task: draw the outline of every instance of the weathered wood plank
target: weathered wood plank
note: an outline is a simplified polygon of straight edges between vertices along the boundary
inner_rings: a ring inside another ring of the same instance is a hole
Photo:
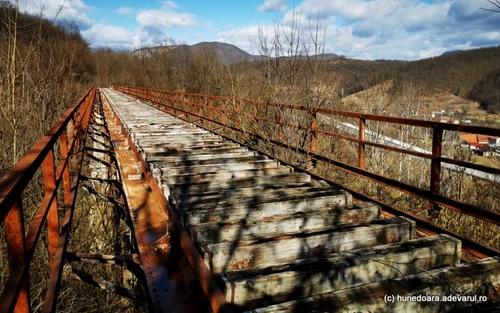
[[[210,134],[201,134],[199,135],[193,135],[189,136],[183,135],[179,135],[175,137],[155,136],[149,136],[142,138],[135,139],[138,143],[145,144],[153,142],[154,143],[164,143],[162,142],[173,144],[179,144],[197,142],[209,142],[213,141],[215,142],[224,140],[218,136]]]
[[[197,138],[192,140],[180,142],[178,141],[173,142],[161,137],[154,139],[135,139],[134,141],[137,146],[152,146],[156,145],[166,147],[183,147],[198,146],[211,145],[222,144],[228,142],[220,138],[214,138],[202,140],[202,138]]]
[[[352,204],[352,196],[348,193],[344,191],[338,191],[328,195],[319,195],[315,197],[303,198],[297,198],[275,202],[270,202],[253,204],[245,203],[236,204],[228,207],[212,207],[205,209],[186,210],[185,206],[177,207],[173,206],[179,213],[183,225],[195,224],[206,222],[233,222],[244,219],[251,220],[287,214],[294,214],[300,212],[306,212],[323,208],[329,206],[346,206]]]
[[[282,263],[306,258],[322,256],[338,252],[351,250],[397,242],[405,241],[415,238],[415,222],[400,217],[391,219],[379,219],[366,226],[354,225],[337,227],[333,225],[332,230],[317,234],[305,235],[300,237],[270,241],[261,243],[246,242],[210,244],[202,247],[205,262],[213,273],[218,273],[231,270],[263,268]]]
[[[163,147],[154,147],[142,146],[139,152],[150,154],[163,155],[167,156],[188,155],[205,154],[226,152],[243,151],[248,151],[248,149],[237,144],[227,144],[223,145],[219,145],[214,147],[202,147],[195,149],[182,149],[177,147],[173,148]]]
[[[269,162],[270,167],[266,167],[254,168],[255,166],[246,165],[245,169],[240,170],[221,167],[214,167],[209,171],[198,173],[172,173],[164,175],[161,169],[154,169],[153,172],[154,177],[158,180],[160,184],[174,185],[189,184],[201,184],[213,181],[221,181],[229,179],[242,179],[252,177],[283,175],[292,173],[292,169],[288,167],[282,167],[284,166],[276,167],[275,161],[267,160],[263,162]],[[163,169],[168,173],[171,169]],[[207,166],[202,169],[207,169]]]
[[[148,161],[152,161],[161,160],[161,162],[170,163],[188,162],[195,161],[200,161],[218,159],[229,159],[241,157],[249,157],[256,156],[257,152],[253,151],[249,151],[245,149],[238,148],[239,151],[231,152],[219,153],[215,150],[213,153],[205,154],[197,154],[193,155],[189,154],[168,156],[156,154],[155,153],[151,154],[144,153],[143,157]]]
[[[192,195],[173,195],[169,196],[170,203],[184,210],[193,210],[200,209],[205,210],[244,204],[255,205],[260,203],[285,201],[293,199],[302,199],[319,196],[337,194],[341,190],[331,187],[318,187],[314,186],[300,187],[294,187],[290,187],[275,189],[258,189],[254,191],[251,189],[233,189],[214,194],[204,195],[206,194]]]
[[[154,175],[159,175],[163,178],[168,178],[183,175],[189,175],[194,177],[201,174],[208,175],[214,175],[220,173],[224,175],[228,173],[236,175],[243,175],[241,177],[251,177],[254,173],[258,176],[258,172],[265,169],[269,170],[273,169],[273,171],[280,166],[278,162],[273,160],[268,159],[260,155],[256,160],[239,163],[237,162],[233,163],[211,164],[204,164],[188,166],[166,167],[161,163],[149,163],[150,166]],[[238,174],[238,172],[245,172],[249,172]],[[284,169],[289,167],[280,167]]]
[[[176,183],[168,183],[164,184],[164,190],[168,189],[171,195],[177,195],[181,201],[183,196],[184,195],[192,196],[199,195],[215,195],[225,193],[229,190],[238,190],[247,189],[262,190],[266,188],[279,188],[287,186],[304,186],[307,184],[311,185],[311,180],[309,175],[302,173],[290,173],[274,176],[256,176],[248,178],[244,178],[236,179],[228,175],[225,177],[219,177],[219,179],[211,179],[210,181],[200,182]]]
[[[188,128],[184,129],[178,128],[180,129],[174,129],[170,130],[166,129],[159,129],[149,128],[151,129],[146,129],[138,131],[139,130],[131,129],[133,134],[133,138],[137,138],[156,137],[162,136],[160,137],[170,138],[176,136],[183,136],[187,135],[192,137],[195,135],[213,135],[207,131],[203,131],[198,129],[190,129]]]
[[[459,264],[461,244],[459,240],[446,235],[440,235],[380,246],[340,253],[324,259],[308,259],[269,268],[262,270],[239,271],[222,274],[223,291],[227,300],[232,304],[249,309],[258,306],[269,305],[324,293],[330,292],[431,270],[442,267]]]
[[[244,241],[262,241],[260,240],[289,235],[304,234],[324,231],[330,229],[334,226],[353,223],[360,224],[367,224],[380,217],[380,208],[376,205],[372,203],[363,203],[348,207],[324,207],[317,210],[311,206],[307,212],[300,212],[296,214],[278,216],[270,218],[253,220],[247,219],[241,220],[231,223],[201,223],[189,228],[190,234],[197,244],[204,245],[223,242]]]
[[[237,147],[241,145],[225,141],[221,141],[214,143],[186,143],[182,144],[170,145],[166,143],[159,143],[141,144],[141,148],[145,150],[150,149],[155,149],[159,151],[182,151],[186,150],[187,151],[191,150],[206,149],[226,147]]]
[[[325,192],[308,193],[306,197],[300,197],[296,195],[285,198],[275,196],[271,198],[249,201],[244,199],[238,202],[213,203],[201,204],[194,206],[187,205],[170,201],[171,206],[180,212],[190,224],[195,224],[203,222],[230,222],[242,219],[251,219],[275,216],[282,214],[292,214],[307,211],[312,207],[317,209],[328,206],[346,206],[352,204],[352,196],[347,192],[340,190],[332,190]]]
[[[255,313],[313,312],[317,313],[326,312],[360,312],[364,313],[373,312],[419,312],[423,313],[446,312],[455,312],[459,309],[470,306],[479,302],[478,296],[500,296],[494,287],[500,285],[500,257],[494,257],[471,263],[462,264],[455,267],[449,267],[384,281],[305,298],[249,311]],[[457,296],[470,296],[458,300]],[[386,296],[394,296],[394,301],[390,299]],[[413,300],[410,296],[414,296]]]
[[[220,165],[229,163],[232,164],[232,163],[249,162],[263,160],[269,160],[266,156],[261,155],[239,156],[235,156],[224,158],[213,158],[205,160],[190,160],[186,161],[182,160],[172,161],[166,161],[162,158],[157,159],[159,160],[149,159],[147,162],[157,168],[166,167],[170,168],[177,167],[198,166],[203,165]]]

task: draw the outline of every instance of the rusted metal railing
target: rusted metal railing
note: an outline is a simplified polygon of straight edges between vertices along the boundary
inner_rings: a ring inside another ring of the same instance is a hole
[[[92,104],[94,100],[96,89],[92,88],[68,110],[64,114],[52,127],[27,153],[17,164],[14,168],[5,175],[0,182],[0,222],[5,224],[7,254],[9,269],[9,276],[0,295],[0,312],[30,312],[31,301],[30,296],[29,271],[34,252],[45,225],[47,229],[48,253],[50,260],[50,278],[47,283],[42,312],[50,312],[54,311],[57,294],[60,283],[63,264],[63,258],[69,237],[78,184],[78,169],[81,165],[81,160],[75,159],[83,145],[87,130]],[[22,197],[23,193],[40,168],[42,169],[43,183],[43,200],[39,203],[26,232]],[[62,189],[62,199],[58,199],[58,190]],[[59,211],[64,211],[61,226]],[[57,152],[57,142],[59,147]]]
[[[373,181],[428,201],[433,205],[439,205],[469,215],[496,225],[500,225],[500,215],[495,212],[449,198],[440,194],[440,186],[442,170],[442,162],[495,175],[500,175],[500,169],[449,158],[442,156],[444,131],[454,131],[495,136],[500,136],[500,129],[495,128],[467,125],[461,125],[394,117],[318,108],[311,108],[294,105],[280,105],[206,95],[135,87],[114,86],[116,90],[149,102],[153,105],[170,113],[191,121],[197,120],[208,124],[238,132],[248,134],[278,146],[289,148],[305,155],[311,159]],[[368,146],[430,160],[430,179],[426,190],[395,179],[371,172],[365,169],[365,149]],[[381,122],[426,128],[432,131],[432,153],[427,153],[386,145],[365,139],[367,121]],[[500,255],[498,251],[440,227],[429,221],[402,210],[395,208],[376,199],[366,196],[346,187],[342,186],[359,198],[376,202],[392,213],[408,216],[417,220],[418,225],[432,232],[449,233],[461,239],[465,247],[469,246],[478,257],[483,256]],[[319,136],[352,142],[358,145],[357,158],[357,167],[317,154]],[[349,118],[359,120],[358,137],[347,136],[318,128],[318,115],[336,118]],[[276,125],[277,129],[278,139],[265,138],[251,129],[242,129],[240,120],[233,123],[228,119],[229,112],[227,106],[228,102],[234,104],[233,118],[245,119],[259,123]],[[283,132],[286,128],[304,132],[309,138],[308,148],[293,146],[283,140]],[[283,109],[309,115],[308,123],[304,125],[283,122]],[[277,118],[260,117],[259,113],[272,107],[280,111]],[[310,173],[316,177],[327,180],[334,184],[339,185],[329,179]],[[248,108],[245,113],[241,108]]]

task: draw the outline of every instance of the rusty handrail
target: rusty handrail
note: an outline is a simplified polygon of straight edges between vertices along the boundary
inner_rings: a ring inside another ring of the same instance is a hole
[[[71,173],[71,165],[72,157],[78,152],[84,140],[96,89],[91,88],[70,108],[59,119],[50,129],[0,181],[0,222],[5,224],[7,251],[9,266],[9,277],[0,296],[0,312],[30,312],[29,275],[29,270],[34,251],[45,224],[47,225],[48,250],[50,257],[50,279],[48,283],[43,312],[53,311],[58,287],[60,282],[62,266],[62,256],[66,247],[76,193],[77,186],[71,186]],[[24,227],[22,195],[35,174],[40,167],[42,170],[44,194],[26,233]],[[66,211],[62,227],[59,224],[57,191],[62,181],[63,201]],[[54,148],[59,141],[59,154]],[[76,161],[78,167],[82,165]]]
[[[441,163],[444,162],[497,175],[500,174],[500,170],[495,168],[447,158],[441,155],[443,136],[444,130],[483,134],[493,136],[500,136],[500,129],[480,126],[450,124],[446,123],[342,111],[318,108],[310,108],[294,105],[263,104],[252,101],[200,94],[136,87],[114,86],[116,90],[150,102],[154,105],[164,107],[174,114],[182,116],[190,116],[195,119],[212,123],[234,131],[243,132],[239,127],[228,125],[224,103],[234,103],[236,110],[239,115],[257,122],[264,120],[280,127],[279,140],[264,138],[269,142],[276,145],[290,148],[303,154],[307,154],[309,158],[374,181],[393,188],[454,210],[467,214],[500,226],[500,214],[442,196],[440,190]],[[431,161],[431,176],[428,190],[423,189],[365,170],[365,146],[369,146],[402,153]],[[376,121],[428,128],[432,130],[432,152],[426,153],[386,145],[365,140],[365,121]],[[347,140],[358,144],[358,165],[354,166],[316,154],[317,135]],[[331,133],[317,128],[317,113],[328,116],[355,118],[359,119],[358,138]],[[258,117],[258,112],[263,106],[307,112],[311,118],[308,125],[298,125],[292,124],[284,125],[282,115],[275,120]],[[282,127],[288,127],[306,132],[310,137],[308,150],[298,147],[291,147],[282,140]],[[241,108],[246,106],[249,111],[253,110],[253,114],[242,113]],[[246,133],[258,138],[260,136],[250,129]]]

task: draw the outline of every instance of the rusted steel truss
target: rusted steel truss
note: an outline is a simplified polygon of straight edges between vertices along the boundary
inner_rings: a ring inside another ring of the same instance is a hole
[[[470,215],[496,225],[500,225],[500,214],[487,210],[440,195],[441,164],[444,162],[496,175],[500,175],[500,170],[463,161],[446,158],[441,155],[443,140],[443,131],[456,131],[496,136],[500,136],[500,129],[476,126],[451,124],[402,118],[307,107],[265,103],[207,95],[134,87],[115,86],[114,89],[148,102],[157,108],[190,122],[196,121],[199,126],[213,131],[225,129],[239,133],[257,140],[263,140],[276,146],[287,148],[302,154],[311,160],[325,164],[347,172],[426,200],[432,205],[438,205]],[[428,191],[394,179],[365,170],[365,146],[369,146],[431,160],[431,172]],[[365,139],[366,121],[381,122],[421,127],[430,129],[432,134],[432,153],[423,153],[372,142]],[[328,158],[317,153],[318,136],[327,137],[358,143],[358,166],[353,166]],[[358,134],[357,138],[341,135],[318,128],[318,114],[334,117],[345,117],[359,120]],[[427,220],[342,186],[344,188],[363,200],[374,201],[391,213],[408,216],[415,220],[424,232],[453,233]],[[483,245],[471,239],[452,233],[463,241],[464,249],[479,258],[490,256],[500,255],[500,251]],[[258,123],[263,123],[277,126],[278,139],[264,138],[250,127],[243,129],[241,125],[244,119]],[[298,130],[306,132],[309,145],[306,149],[289,145],[283,139],[283,129],[289,131]],[[285,109],[309,115],[308,125],[299,125],[291,123],[285,123],[282,112]],[[260,113],[264,112],[275,107],[277,116],[273,119],[262,117]],[[309,173],[334,185],[339,185],[329,179]],[[229,114],[237,116],[236,120],[228,121]],[[231,137],[228,139],[250,146]],[[232,106],[232,111],[228,110],[228,104]]]
[[[81,182],[80,185],[86,192],[96,197],[97,203],[105,205],[109,211],[110,217],[114,220],[113,229],[108,229],[104,231],[121,231],[116,218],[123,220],[129,227],[131,222],[124,196],[121,178],[112,144],[108,126],[104,118],[104,113],[98,92],[96,96],[96,104],[93,109],[87,137],[87,146],[85,146],[85,164],[87,164],[85,174],[80,173],[79,178]],[[127,250],[129,254],[113,255],[94,254],[78,252],[65,252],[64,256],[65,264],[63,272],[63,277],[80,281],[131,300],[135,303],[144,303],[143,292],[134,282],[131,289],[116,283],[75,268],[77,262],[100,264],[104,265],[109,264],[118,265],[127,269],[137,280],[132,281],[144,282],[144,275],[141,267],[140,256],[135,245],[131,242],[130,250]],[[114,242],[119,246],[124,242]]]
[[[53,312],[60,282],[63,264],[63,256],[67,245],[72,222],[73,210],[77,194],[83,146],[96,89],[92,88],[54,124],[47,134],[36,143],[11,171],[6,174],[0,182],[0,222],[5,224],[7,251],[9,266],[9,277],[0,296],[0,312],[30,312],[29,270],[35,249],[43,229],[47,226],[48,249],[50,260],[50,279],[47,284],[44,304],[41,312]],[[22,194],[40,167],[43,171],[44,196],[26,232],[24,226]],[[62,207],[58,203],[58,190],[62,188]],[[61,226],[59,223],[59,209],[64,212]],[[56,151],[57,143],[60,151]]]

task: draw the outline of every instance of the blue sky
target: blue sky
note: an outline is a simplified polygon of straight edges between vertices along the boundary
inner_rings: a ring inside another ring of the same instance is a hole
[[[233,1],[225,0],[151,1],[46,0],[20,0],[19,5],[22,10],[32,13],[42,12],[46,17],[76,21],[81,27],[81,33],[95,47],[109,47],[115,49],[135,49],[146,46],[177,43],[192,44],[203,41],[218,41],[231,43],[253,54],[260,53],[256,44],[260,32],[271,38],[274,32],[274,21],[281,20],[281,30],[289,30],[294,19],[305,25],[319,23],[321,31],[321,42],[325,51],[361,59],[394,59],[413,60],[435,56],[450,50],[475,48],[500,45],[500,13],[487,12],[479,8],[495,8],[486,0],[257,0],[243,0]]]

